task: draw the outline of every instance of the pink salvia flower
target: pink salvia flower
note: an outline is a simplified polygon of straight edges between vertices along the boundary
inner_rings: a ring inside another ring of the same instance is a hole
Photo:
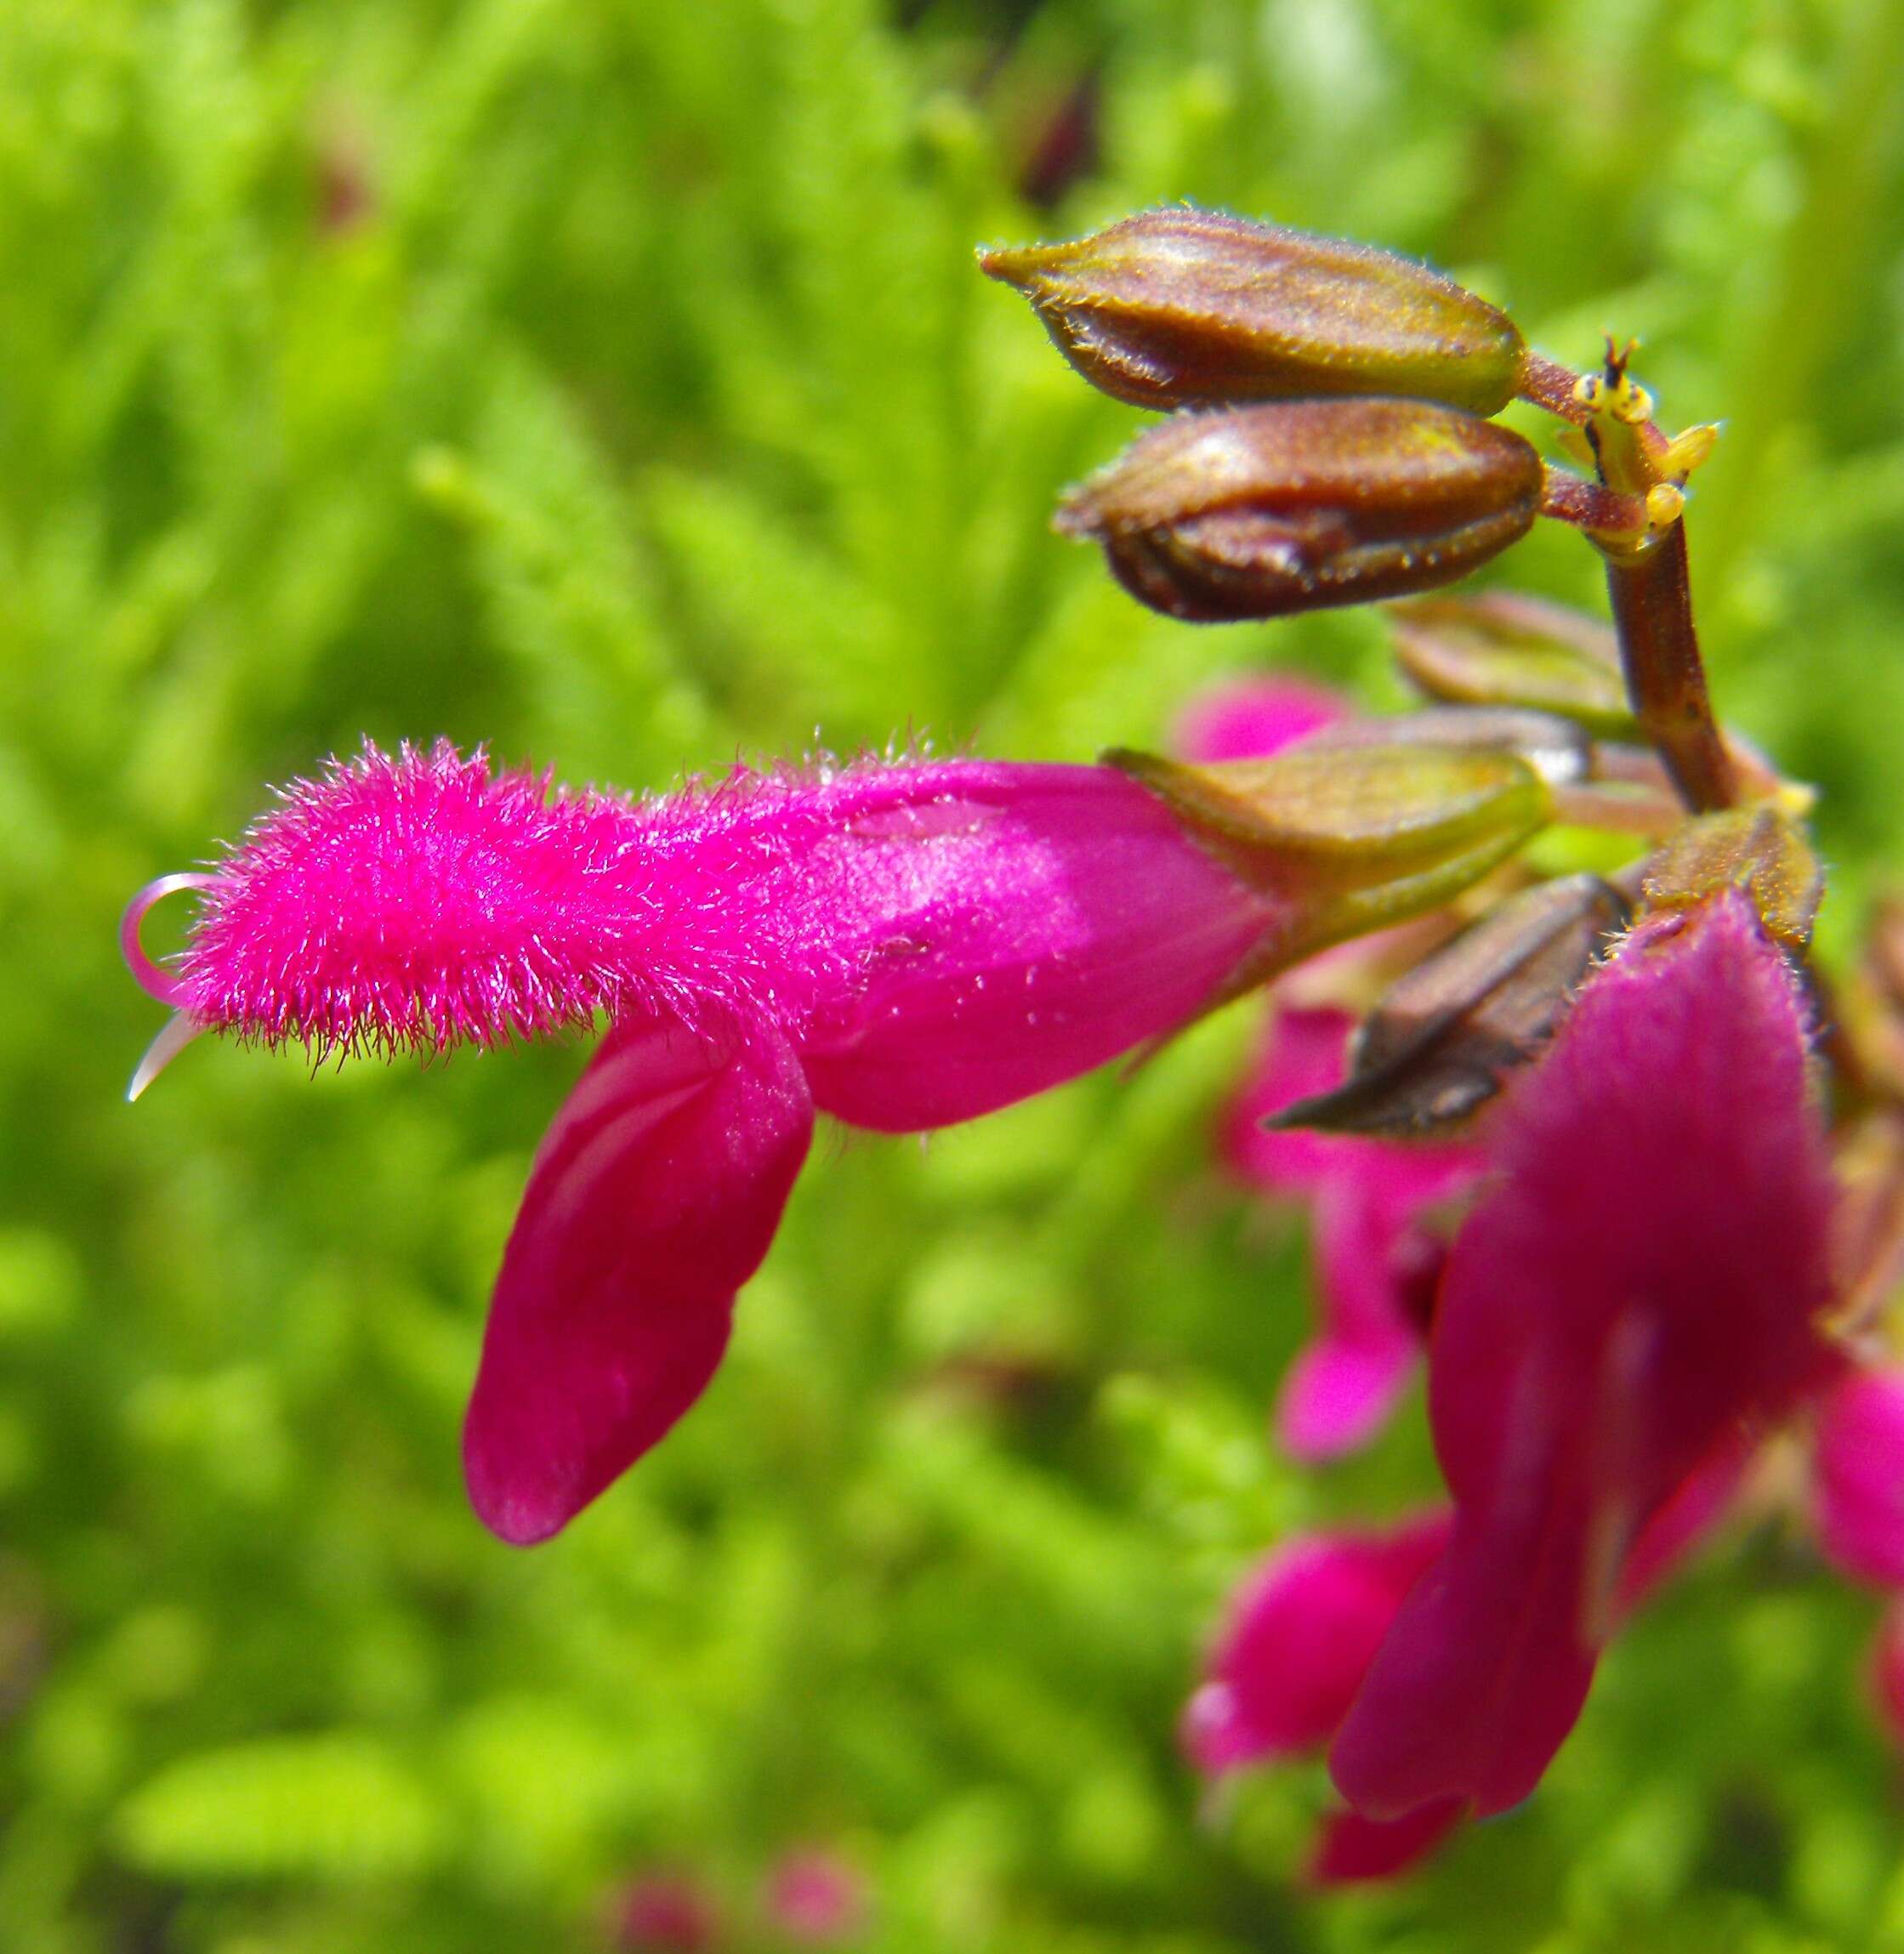
[[[544,1140],[503,1259],[465,1433],[466,1475],[477,1512],[503,1538],[525,1543],[554,1533],[668,1430],[702,1391],[726,1344],[734,1293],[762,1260],[810,1142],[816,1109],[877,1131],[923,1130],[976,1116],[1070,1078],[1194,1018],[1243,962],[1291,925],[1289,905],[1243,887],[1144,789],[1110,768],[947,760],[753,774],[649,803],[560,790],[440,745],[389,758],[374,750],[293,787],[212,873],[155,883],[128,911],[127,953],[140,979],[178,1013],[156,1055],[202,1029],[331,1052],[486,1046],[607,1019],[608,1036]],[[139,923],[158,896],[187,883],[201,906],[175,972],[154,967],[138,944]]]
[[[1497,1115],[1490,1150],[1500,1177],[1457,1238],[1440,1298],[1430,1352],[1429,1408],[1437,1450],[1457,1510],[1450,1544],[1405,1601],[1336,1740],[1330,1761],[1338,1787],[1363,1816],[1392,1821],[1452,1797],[1493,1813],[1526,1797],[1576,1718],[1620,1601],[1625,1562],[1643,1528],[1729,1437],[1775,1423],[1828,1379],[1838,1361],[1816,1325],[1832,1291],[1828,1234],[1833,1194],[1809,1071],[1807,1009],[1797,980],[1743,897],[1730,891],[1691,911],[1645,922],[1584,990],[1544,1058]]]
[[[1406,1595],[1446,1543],[1451,1519],[1437,1509],[1383,1531],[1343,1531],[1298,1537],[1270,1553],[1238,1589],[1208,1664],[1208,1678],[1187,1706],[1179,1733],[1187,1757],[1208,1776],[1320,1752],[1335,1735]],[[1326,1817],[1309,1870],[1316,1883],[1333,1884],[1389,1877],[1407,1868],[1437,1845],[1462,1815],[1457,1800],[1389,1824],[1341,1811]]]

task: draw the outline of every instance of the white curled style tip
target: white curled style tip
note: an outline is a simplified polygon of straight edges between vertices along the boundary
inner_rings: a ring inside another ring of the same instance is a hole
[[[145,951],[140,934],[145,917],[162,899],[182,889],[200,889],[210,885],[215,878],[207,872],[186,872],[159,878],[138,892],[128,905],[121,923],[121,947],[126,963],[141,987],[174,1012],[142,1057],[127,1090],[128,1101],[135,1101],[179,1052],[204,1030],[186,1008],[187,986],[162,968]]]

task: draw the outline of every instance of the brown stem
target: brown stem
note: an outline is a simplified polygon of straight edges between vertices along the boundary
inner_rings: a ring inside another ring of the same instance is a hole
[[[1642,729],[1655,747],[1683,798],[1694,812],[1708,812],[1734,805],[1737,798],[1734,771],[1711,707],[1692,616],[1684,525],[1675,523],[1641,551],[1608,554],[1609,594],[1628,690]]]
[[[1549,464],[1543,464],[1540,514],[1584,530],[1640,537],[1647,528],[1646,504],[1642,497],[1620,494],[1602,484]]]
[[[1524,352],[1519,377],[1518,396],[1556,415],[1575,425],[1583,427],[1590,417],[1590,410],[1576,398],[1575,390],[1582,377],[1572,369],[1529,349]]]

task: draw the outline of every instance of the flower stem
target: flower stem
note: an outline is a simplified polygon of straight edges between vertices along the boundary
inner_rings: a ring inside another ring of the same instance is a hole
[[[1549,464],[1544,464],[1540,514],[1583,530],[1643,536],[1647,529],[1646,505],[1643,497],[1621,494],[1600,483]]]
[[[1684,525],[1675,522],[1641,550],[1607,554],[1609,594],[1627,684],[1636,715],[1689,809],[1702,813],[1732,806],[1738,798],[1733,769],[1712,710],[1692,616]]]
[[[1519,378],[1518,396],[1556,415],[1575,425],[1584,425],[1589,411],[1578,399],[1576,391],[1581,376],[1567,366],[1529,349],[1524,355]]]

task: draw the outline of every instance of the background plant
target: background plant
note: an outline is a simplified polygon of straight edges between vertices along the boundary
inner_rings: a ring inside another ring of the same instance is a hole
[[[258,789],[337,747],[437,732],[596,778],[656,784],[733,755],[905,736],[1056,758],[1162,739],[1177,705],[1219,669],[1301,662],[1386,697],[1379,625],[1353,612],[1206,634],[1143,614],[1046,527],[1053,491],[1112,452],[1136,417],[1080,388],[969,255],[980,239],[1065,234],[1179,196],[1421,252],[1512,310],[1536,345],[1583,364],[1608,324],[1645,336],[1645,377],[1678,420],[1729,420],[1691,515],[1704,641],[1727,714],[1822,788],[1828,949],[1904,855],[1896,775],[1904,459],[1903,12],[1888,3],[1481,8],[1124,0],[881,10],[849,0],[15,0],[0,20],[0,1945],[38,1950],[600,1945],[604,1897],[652,1862],[693,1867],[759,1939],[758,1884],[786,1846],[837,1841],[872,1880],[872,1945],[913,1951],[1418,1947],[1861,1947],[1904,1937],[1893,1769],[1844,1676],[1871,1613],[1770,1538],[1675,1593],[1622,1648],[1543,1794],[1398,1895],[1310,1906],[1283,1884],[1321,1781],[1258,1783],[1220,1825],[1200,1827],[1169,1730],[1217,1596],[1274,1532],[1400,1495],[1421,1460],[1420,1421],[1320,1486],[1285,1471],[1262,1442],[1263,1407],[1301,1329],[1302,1252],[1220,1178],[1206,1134],[1248,1029],[1231,1013],[1131,1080],[1105,1077],[918,1149],[856,1141],[802,1186],[716,1391],[668,1448],[552,1548],[507,1555],[467,1515],[453,1461],[484,1292],[538,1131],[579,1060],[558,1050],[453,1065],[443,1081],[196,1053],[133,1120],[117,1096],[152,1022],[111,946],[124,892],[244,820]],[[1514,582],[1598,608],[1598,567],[1567,537],[1521,548]]]

